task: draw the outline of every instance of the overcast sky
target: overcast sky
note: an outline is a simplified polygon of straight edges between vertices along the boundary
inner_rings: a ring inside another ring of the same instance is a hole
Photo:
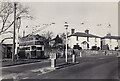
[[[27,7],[29,7],[30,15],[34,17],[34,19],[32,20],[22,19],[21,29],[20,30],[20,34],[22,35],[23,30],[27,30],[26,31],[27,34],[32,32],[32,27],[34,27],[40,25],[41,28],[42,26],[42,24],[48,24],[54,22],[55,24],[56,25],[52,25],[41,31],[40,30],[40,34],[45,31],[52,31],[55,35],[61,33],[65,32],[64,23],[66,21],[67,21],[69,25],[69,31],[68,29],[69,33],[71,29],[74,28],[75,28],[76,31],[84,32],[85,29],[89,29],[90,31],[90,33],[100,36],[105,36],[107,32],[111,32],[112,35],[118,35],[118,3],[116,2],[24,2],[20,3]],[[111,25],[111,27],[109,29],[108,26],[110,23]],[[101,26],[96,26],[99,24],[101,24]],[[28,28],[27,29],[24,27],[28,26]],[[80,23],[84,23],[83,25]]]
[[[33,20],[29,20],[23,19],[22,23],[21,32],[28,24],[28,30],[26,30],[27,34],[28,32],[32,32],[32,27],[34,27],[38,25],[41,25],[42,28],[42,24],[48,24],[52,22],[54,22],[57,24],[50,26],[42,31],[41,30],[41,34],[43,31],[51,31],[55,33],[56,34],[61,33],[65,31],[64,24],[64,23],[66,20],[69,24],[69,30],[68,30],[69,32],[71,28],[75,28],[77,32],[78,31],[84,32],[85,29],[89,29],[91,34],[92,33],[101,36],[105,36],[107,32],[111,32],[112,35],[117,35],[118,33],[118,7],[117,3],[113,2],[46,2],[48,3],[40,2],[33,2],[29,3],[21,3],[25,6],[27,6],[29,7],[30,15],[34,17],[34,19]],[[108,28],[108,25],[111,24],[111,28]],[[97,24],[101,24],[101,26],[97,26]],[[83,25],[81,24],[82,22],[84,23]]]

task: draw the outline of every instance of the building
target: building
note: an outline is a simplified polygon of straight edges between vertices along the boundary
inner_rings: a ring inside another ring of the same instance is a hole
[[[102,37],[102,50],[107,50],[107,49],[111,50],[115,50],[115,47],[117,50],[119,46],[118,43],[120,39],[120,36],[113,36],[110,34],[105,35],[107,36]]]
[[[92,46],[95,46],[100,47],[101,45],[100,40],[101,42],[101,37],[94,35],[89,33],[89,30],[85,30],[85,32],[75,32],[75,29],[71,29],[71,35],[67,36],[70,38],[68,38],[69,40],[69,45],[72,49],[74,46],[74,45],[78,45],[83,49],[92,49]]]
[[[55,38],[49,41],[51,47],[55,47],[59,45],[62,45],[63,43],[63,41],[59,36],[58,34]]]
[[[0,54],[2,54],[2,58],[12,58],[12,49],[13,43],[12,45],[13,41],[12,43],[12,38],[8,39],[6,39],[3,41],[2,42],[0,45]]]

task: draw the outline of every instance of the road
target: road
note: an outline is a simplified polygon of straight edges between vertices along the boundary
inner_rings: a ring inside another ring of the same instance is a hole
[[[57,68],[55,69],[47,68],[50,66],[50,62],[49,61],[41,62],[34,63],[21,65],[5,67],[2,70],[3,78],[9,79],[11,78],[34,79],[118,79],[119,74],[118,67],[118,58],[113,56],[103,57],[103,56],[101,57],[87,57],[77,58],[78,63],[70,63],[71,61],[71,59],[69,59],[69,64],[64,64],[64,59],[60,60],[62,59],[57,60]]]

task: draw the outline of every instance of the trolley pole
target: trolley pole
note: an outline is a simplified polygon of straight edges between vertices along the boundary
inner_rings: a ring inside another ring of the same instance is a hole
[[[13,50],[12,57],[12,61],[14,61],[15,49],[15,35],[16,31],[15,33],[16,29],[16,3],[14,3],[14,22],[13,35]]]

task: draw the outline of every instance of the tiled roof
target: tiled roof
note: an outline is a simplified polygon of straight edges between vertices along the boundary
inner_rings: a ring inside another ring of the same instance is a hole
[[[28,35],[22,38],[33,37],[31,36],[38,37],[43,37],[44,39],[44,37],[37,34],[38,35],[29,35],[31,34]]]
[[[120,36],[104,36],[103,39],[115,39],[120,40]]]
[[[75,36],[82,37],[91,37],[98,38],[102,38],[100,37],[95,35],[83,33],[81,32],[77,32],[67,37]]]

